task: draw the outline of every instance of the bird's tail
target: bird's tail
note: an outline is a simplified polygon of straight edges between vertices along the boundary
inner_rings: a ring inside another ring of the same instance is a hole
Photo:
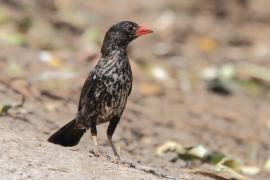
[[[74,146],[78,144],[81,138],[86,131],[86,128],[82,128],[77,125],[76,120],[77,119],[73,119],[73,120],[64,126],[52,135],[49,137],[48,141],[52,143],[57,144],[64,146]]]

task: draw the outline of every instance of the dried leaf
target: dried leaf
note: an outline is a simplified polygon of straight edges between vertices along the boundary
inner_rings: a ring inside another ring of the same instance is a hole
[[[270,172],[270,159],[269,159],[265,162],[264,169],[265,171]]]
[[[166,143],[162,145],[157,148],[156,153],[157,156],[162,157],[165,153],[169,151],[173,152],[182,153],[185,151],[183,147],[181,147],[183,146],[173,141],[170,141],[166,142]]]
[[[225,156],[221,159],[221,161],[217,163],[217,166],[224,166],[229,167],[235,171],[240,172],[242,168],[242,163],[238,160],[235,158],[234,158],[227,156],[223,155]]]
[[[199,146],[195,146],[191,148],[191,149],[187,151],[187,154],[192,155],[199,158],[203,158],[208,154],[208,150],[202,145],[197,145]]]
[[[157,148],[156,155],[160,157],[164,156],[166,152],[174,152],[177,154],[180,159],[188,161],[193,160],[199,160],[202,162],[206,162],[210,164],[212,164],[216,166],[216,171],[224,171],[224,170],[228,171],[232,171],[233,173],[238,172],[242,172],[248,174],[256,174],[260,172],[260,168],[256,166],[246,166],[239,160],[233,157],[228,156],[221,153],[212,153],[207,150],[203,145],[199,145],[191,147],[186,148],[179,144],[173,141],[168,141],[168,142],[161,146]]]
[[[58,68],[63,68],[65,65],[61,59],[51,53],[47,51],[41,51],[39,55],[39,59],[44,62],[48,64],[50,67],[60,69]]]
[[[59,105],[60,104],[52,103],[47,103],[44,105],[44,109],[49,112],[54,112],[58,109]]]
[[[202,175],[204,176],[213,178],[219,180],[249,180],[248,178],[241,175],[229,168],[225,166],[221,166],[217,167],[215,166],[213,167],[211,166],[206,169],[197,169],[185,170],[190,173]]]
[[[241,167],[241,172],[248,175],[255,175],[259,173],[260,173],[261,169],[257,166],[245,166],[247,165]]]
[[[151,83],[142,83],[140,84],[139,85],[139,89],[141,93],[141,94],[146,95],[156,95],[162,93],[162,90],[160,85]]]
[[[17,102],[13,104],[0,104],[0,116],[5,116],[3,115],[11,114],[12,109],[17,109],[22,107],[25,101],[25,97],[23,95],[22,98],[20,102]],[[15,112],[13,111],[13,113],[17,113]]]
[[[207,81],[210,81],[217,78],[218,77],[218,73],[219,69],[217,67],[211,66],[212,67],[208,67],[202,70],[201,75],[199,76],[203,77],[201,78]]]
[[[0,104],[0,116],[2,116],[6,114],[12,107],[12,105],[8,104],[3,104],[5,105]]]
[[[203,51],[208,52],[206,53],[210,53],[216,50],[217,46],[217,44],[215,40],[209,37],[203,37],[199,39],[198,44],[199,48]]]
[[[226,178],[231,180],[235,179],[240,180],[248,180],[248,178],[241,175],[229,167],[221,165],[217,165],[219,166],[216,166],[214,170],[215,170],[215,172]]]

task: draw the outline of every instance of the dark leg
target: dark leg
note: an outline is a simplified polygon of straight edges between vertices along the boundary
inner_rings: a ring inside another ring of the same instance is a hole
[[[120,119],[120,117],[118,116],[114,116],[116,117],[113,117],[110,121],[107,131],[107,136],[110,144],[113,150],[115,156],[117,156],[120,161],[120,157],[116,150],[116,149],[112,141],[112,136],[115,130]]]
[[[98,147],[97,133],[96,122],[92,122],[90,126],[90,129],[94,143],[95,147],[95,153],[99,156],[100,156],[99,145]]]

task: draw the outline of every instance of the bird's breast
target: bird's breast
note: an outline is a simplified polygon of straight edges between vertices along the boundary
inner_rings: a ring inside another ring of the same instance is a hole
[[[121,115],[125,107],[127,100],[132,84],[132,74],[130,66],[127,57],[121,57],[116,54],[113,56],[102,59],[96,69],[96,77],[95,82],[97,82],[92,96],[92,101],[95,102],[95,111],[98,116],[96,122],[98,124],[109,121],[116,115]]]
[[[98,109],[99,113],[97,120],[97,124],[98,124],[110,121],[113,117],[117,115],[121,115],[126,105],[128,95],[125,89],[122,89],[120,88],[117,93],[114,93],[112,94],[107,91],[104,91],[104,92],[99,95],[101,95],[103,100],[101,101],[99,101],[99,107]]]
[[[102,84],[102,88],[99,88],[95,95],[96,102],[98,102],[98,104],[97,108],[99,116],[97,119],[97,124],[103,123],[108,121],[116,115],[121,115],[125,107],[130,89],[132,85],[131,76],[127,71],[117,71],[119,72],[114,72],[109,75],[104,74],[100,77],[100,83]]]

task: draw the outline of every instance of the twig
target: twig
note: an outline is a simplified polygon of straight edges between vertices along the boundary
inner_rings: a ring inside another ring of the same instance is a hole
[[[24,96],[24,94],[23,94],[18,90],[16,88],[12,87],[12,84],[11,86],[9,82],[8,84],[8,80],[0,79],[0,83],[2,84],[13,91],[14,93]]]

